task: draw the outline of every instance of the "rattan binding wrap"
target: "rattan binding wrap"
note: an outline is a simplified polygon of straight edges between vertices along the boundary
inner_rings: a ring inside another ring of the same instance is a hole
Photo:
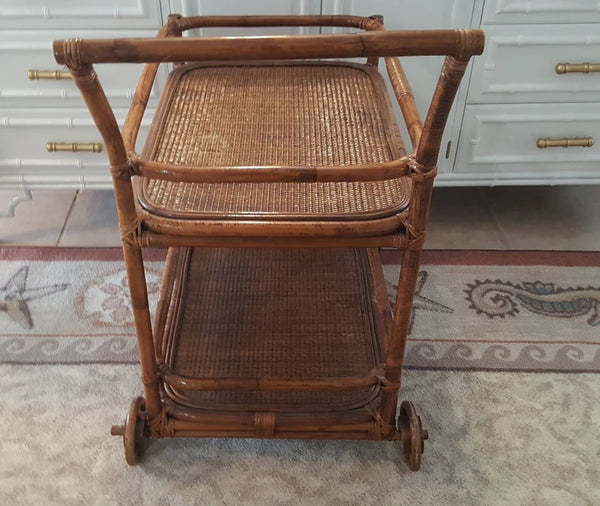
[[[406,155],[380,75],[369,65],[304,62],[281,65],[187,65],[173,72],[143,156],[159,162],[195,166],[340,166],[384,163]],[[144,180],[139,202],[154,214],[183,218],[207,218],[226,215],[275,219],[304,219],[322,215],[330,219],[351,219],[391,215],[406,208],[410,187],[407,177],[383,181],[298,183],[187,183],[148,179]]]
[[[293,378],[310,379],[361,376],[378,367],[382,361],[379,323],[373,301],[375,297],[365,250],[353,249],[195,249],[171,250],[168,264],[174,271],[171,284],[163,289],[170,301],[160,349],[169,367],[177,373],[185,377]],[[377,393],[378,387],[337,392],[184,392],[167,386],[166,392],[174,401],[190,407],[215,410],[324,411],[351,409],[367,405]]]

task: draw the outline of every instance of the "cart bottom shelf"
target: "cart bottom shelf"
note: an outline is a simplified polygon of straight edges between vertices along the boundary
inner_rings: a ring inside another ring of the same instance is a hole
[[[246,379],[292,380],[349,379],[368,375],[382,363],[382,331],[388,302],[377,254],[363,249],[194,249],[169,250],[158,319],[159,348],[167,368],[183,378]],[[319,413],[330,421],[335,414],[363,411],[377,401],[380,391],[378,386],[338,388],[334,391],[286,390],[254,390],[250,388],[194,391],[168,382],[163,375],[165,401],[174,417],[190,420],[203,413],[238,413],[270,412],[283,414]]]

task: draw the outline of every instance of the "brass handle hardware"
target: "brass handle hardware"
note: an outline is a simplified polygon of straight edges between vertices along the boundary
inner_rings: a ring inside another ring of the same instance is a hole
[[[71,71],[65,70],[41,70],[29,69],[27,75],[30,80],[63,80],[72,79]]]
[[[537,140],[536,144],[538,148],[543,149],[541,148],[561,147],[565,148],[572,147],[591,147],[594,143],[594,139],[591,137],[587,137],[583,138],[572,138],[550,139],[549,138],[543,139],[541,138]]]
[[[585,63],[580,64],[558,63],[555,68],[556,74],[579,73],[587,73],[600,72],[600,64],[597,64],[585,62]]]
[[[74,143],[52,142],[48,142],[46,146],[47,151],[52,152],[62,151],[77,152],[101,152],[103,149],[103,145],[100,143]]]

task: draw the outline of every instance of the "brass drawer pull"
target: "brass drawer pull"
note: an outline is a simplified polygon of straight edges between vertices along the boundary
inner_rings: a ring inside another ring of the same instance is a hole
[[[537,140],[536,144],[538,148],[542,148],[561,147],[565,148],[572,147],[591,147],[594,143],[594,139],[591,137],[586,137],[584,138],[572,138],[550,139],[549,138],[543,139],[541,138]]]
[[[103,149],[103,145],[100,143],[74,143],[52,142],[48,142],[46,146],[47,151],[52,152],[62,151],[77,152],[101,152]]]
[[[72,79],[71,71],[65,70],[40,70],[30,69],[27,75],[30,80],[63,80]]]
[[[555,68],[556,74],[579,73],[587,73],[600,72],[600,64],[588,63],[587,62],[580,64],[558,63]]]

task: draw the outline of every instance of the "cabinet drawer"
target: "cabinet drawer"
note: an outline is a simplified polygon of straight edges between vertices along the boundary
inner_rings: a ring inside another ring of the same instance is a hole
[[[597,0],[486,0],[482,20],[482,25],[491,24],[501,24],[566,23],[589,23],[600,22],[600,5]]]
[[[85,107],[81,94],[72,80],[56,80],[52,79],[32,80],[28,78],[28,70],[65,70],[54,61],[52,49],[52,40],[72,37],[76,35],[81,38],[108,38],[117,36],[117,32],[107,31],[84,32],[70,30],[71,31],[41,31],[25,33],[4,32],[0,45],[0,68],[6,70],[0,74],[0,107]],[[94,66],[110,103],[116,107],[129,107],[144,65],[122,64],[103,64]],[[167,67],[163,65],[156,78],[151,100],[156,102],[163,84],[166,79]],[[157,32],[149,31],[129,32],[131,36],[154,37]]]
[[[539,178],[545,175],[567,177],[571,174],[590,173],[600,174],[600,104],[515,104],[511,105],[471,105],[466,107],[460,144],[458,150],[455,172],[517,172],[523,177],[534,175]],[[595,141],[592,147],[550,147],[541,149],[536,146],[538,139],[591,138]]]
[[[126,30],[144,28],[158,28],[161,24],[159,0],[104,0],[100,2],[96,2],[81,0],[21,0],[15,1],[5,0],[0,3],[0,29],[24,28],[43,29],[64,28],[73,30],[88,29],[119,28]],[[122,32],[121,36],[126,37],[127,33]]]
[[[70,110],[60,109],[20,110],[0,109],[0,182],[10,180],[23,175],[29,180],[37,178],[58,178],[66,176],[102,176],[108,181],[110,177],[106,151],[103,147],[101,152],[48,152],[47,142],[68,143],[102,143],[102,139],[87,110],[79,109]],[[138,145],[140,151],[148,131],[153,111],[148,111],[141,126]],[[123,125],[127,110],[122,109],[115,111],[119,125]]]
[[[600,30],[598,25],[570,25],[562,26],[546,25],[544,26],[522,26],[490,27],[486,28],[486,49],[482,56],[475,59],[468,99],[470,103],[501,102],[572,102],[600,101],[600,72],[557,74],[556,65],[560,63],[578,64],[585,63],[600,63]]]

